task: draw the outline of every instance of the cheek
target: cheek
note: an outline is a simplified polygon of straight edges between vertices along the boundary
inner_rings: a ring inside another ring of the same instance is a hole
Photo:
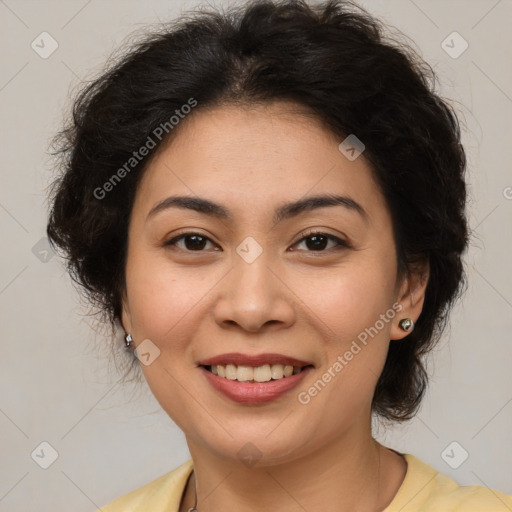
[[[355,258],[324,276],[317,274],[315,279],[303,280],[300,293],[308,307],[315,314],[309,316],[315,319],[315,330],[323,333],[322,362],[313,388],[302,389],[306,394],[304,401],[311,399],[307,407],[318,407],[318,413],[332,418],[332,424],[337,424],[357,415],[358,411],[369,405],[379,376],[386,359],[391,325],[396,313],[394,307],[394,259],[380,257],[369,251],[365,254],[358,253]]]
[[[160,355],[149,365],[140,364],[148,385],[158,401],[176,423],[185,428],[180,422],[187,420],[191,396],[200,396],[200,391],[193,388],[197,383],[191,376],[195,370],[196,348],[191,342],[194,338],[207,340],[211,333],[211,325],[203,325],[209,309],[208,298],[227,270],[207,268],[179,266],[170,262],[169,258],[155,254],[143,249],[136,248],[130,255],[126,271],[127,288],[133,333],[138,341],[149,339],[160,349]]]
[[[149,339],[159,348],[160,354],[149,366],[140,363],[144,376],[151,391],[163,409],[183,431],[189,432],[196,421],[190,411],[190,401],[200,396],[201,390],[195,388],[198,382],[191,378],[195,369],[194,358],[190,352],[194,349],[190,342],[200,326],[199,318],[204,316],[205,296],[214,284],[213,280],[202,279],[200,274],[184,267],[178,268],[167,260],[141,253],[141,258],[134,254],[127,267],[127,286],[133,327],[138,340]]]
[[[164,257],[141,253],[132,255],[127,268],[127,285],[132,323],[139,338],[142,336],[154,340],[158,345],[165,344],[174,339],[173,346],[174,350],[179,350],[182,344],[179,343],[179,332],[186,328],[189,317],[194,315],[194,310],[199,307],[203,298],[212,284],[210,279],[203,279],[198,271],[187,267],[177,268]]]
[[[394,295],[395,277],[392,264],[382,258],[377,258],[370,254],[363,256],[360,253],[349,262],[336,268],[332,268],[327,271],[317,272],[309,278],[296,279],[294,290],[304,303],[323,323],[323,328],[328,336],[332,339],[332,343],[341,349],[359,334],[374,325],[379,319],[381,314],[385,314],[391,308],[395,299]],[[390,325],[388,321],[383,327],[379,321],[378,327],[385,337],[389,331]]]

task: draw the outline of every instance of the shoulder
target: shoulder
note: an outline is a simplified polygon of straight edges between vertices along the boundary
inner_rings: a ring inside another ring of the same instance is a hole
[[[187,480],[193,469],[193,461],[189,460],[174,470],[120,497],[100,508],[97,512],[147,512],[149,509],[152,512],[177,512]]]
[[[512,512],[512,497],[496,490],[477,485],[465,486],[460,486],[451,478],[439,472],[419,459],[409,454],[403,454],[408,464],[407,474],[398,492],[390,505],[383,512]]]

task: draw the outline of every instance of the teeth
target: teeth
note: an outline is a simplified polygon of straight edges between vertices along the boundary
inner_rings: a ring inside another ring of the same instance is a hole
[[[249,381],[253,379],[253,368],[249,366],[245,366],[241,365],[234,368],[236,368],[236,377],[238,381],[243,381],[241,382]]]
[[[257,367],[253,369],[253,379],[257,382],[267,382],[271,380],[272,379],[271,368],[269,364],[263,366]]]
[[[284,374],[284,369],[283,365],[277,364],[271,366],[271,375],[272,379],[279,379],[283,378]]]
[[[236,366],[232,364],[228,364],[225,368],[225,377],[230,380],[237,380],[237,368]]]
[[[258,367],[254,367],[243,365],[238,365],[228,364],[226,365],[213,365],[209,367],[213,374],[231,380],[236,380],[242,382],[267,382],[271,380],[276,380],[300,373],[302,367],[295,367],[291,365],[274,364],[272,365],[268,364]]]

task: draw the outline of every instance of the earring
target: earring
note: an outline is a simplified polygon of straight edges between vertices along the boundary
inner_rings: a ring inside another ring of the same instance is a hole
[[[405,319],[400,320],[398,326],[403,330],[407,332],[411,332],[414,328],[414,323],[412,319],[408,318],[403,318]]]
[[[132,338],[131,334],[127,334],[125,337],[125,345],[127,349],[129,349],[132,342],[133,342],[133,338]]]

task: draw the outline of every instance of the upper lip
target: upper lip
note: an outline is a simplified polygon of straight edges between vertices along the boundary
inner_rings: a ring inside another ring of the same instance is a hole
[[[198,362],[197,364],[201,366],[223,365],[224,366],[228,364],[241,365],[256,367],[265,365],[266,364],[275,364],[290,365],[300,367],[302,367],[314,364],[312,363],[281,354],[273,353],[268,353],[253,355],[238,353],[226,353],[209,358]]]

